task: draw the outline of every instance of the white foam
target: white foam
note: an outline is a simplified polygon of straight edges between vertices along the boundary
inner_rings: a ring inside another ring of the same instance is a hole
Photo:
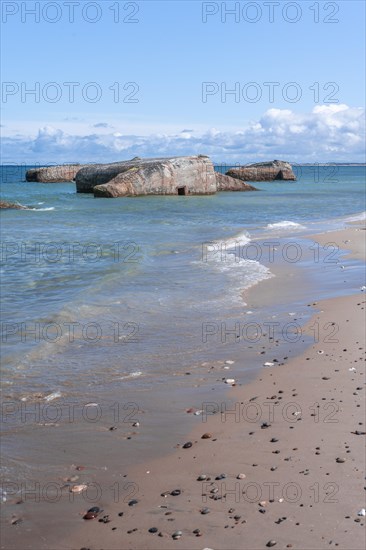
[[[366,218],[366,211],[363,211],[363,212],[348,217],[343,221],[347,222],[351,222],[356,221],[354,222],[360,221],[364,221]]]
[[[143,372],[141,371],[135,371],[131,373],[128,373],[130,374],[123,376],[117,378],[120,380],[122,380],[131,378],[135,378],[143,375]]]
[[[307,228],[303,225],[295,222],[285,220],[283,221],[277,222],[272,224],[268,224],[265,228],[275,230],[278,229],[295,230],[299,229],[303,229]]]

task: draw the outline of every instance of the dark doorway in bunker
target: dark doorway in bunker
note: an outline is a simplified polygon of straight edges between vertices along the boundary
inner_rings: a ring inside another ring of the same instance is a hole
[[[188,191],[187,186],[182,186],[184,187],[178,187],[177,192],[178,190],[178,195],[188,195]]]

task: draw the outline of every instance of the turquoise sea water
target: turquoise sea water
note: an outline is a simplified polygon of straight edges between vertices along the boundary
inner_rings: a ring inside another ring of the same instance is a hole
[[[24,181],[26,167],[2,166],[1,197],[31,207],[32,211],[11,210],[2,212],[2,254],[3,302],[2,307],[3,387],[8,395],[19,398],[41,393],[83,391],[95,385],[99,387],[116,380],[143,379],[144,375],[155,373],[157,379],[195,361],[219,354],[218,349],[202,341],[202,324],[220,316],[223,320],[243,311],[242,290],[272,275],[267,261],[253,250],[243,255],[244,246],[259,239],[276,239],[282,236],[296,240],[307,234],[343,226],[346,219],[359,216],[365,209],[365,167],[297,167],[298,182],[257,183],[258,191],[247,193],[222,193],[212,196],[178,197],[147,197],[116,199],[94,199],[92,195],[76,194],[74,183],[56,184],[28,183]],[[216,167],[222,172],[229,167]]]

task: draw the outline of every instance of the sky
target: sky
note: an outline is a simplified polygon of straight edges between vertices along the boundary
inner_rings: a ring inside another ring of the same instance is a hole
[[[363,0],[311,1],[260,0],[256,1],[137,1],[111,0],[3,1],[1,5],[2,36],[1,139],[2,162],[50,163],[79,162],[112,162],[137,156],[155,156],[207,154],[216,162],[253,162],[278,158],[295,162],[364,162],[365,42],[365,4]]]

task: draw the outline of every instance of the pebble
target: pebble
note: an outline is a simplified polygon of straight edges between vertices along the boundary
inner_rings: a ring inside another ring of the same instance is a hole
[[[183,534],[182,531],[178,531],[180,530],[176,531],[175,531],[172,536],[173,539],[175,540],[179,539],[182,535]]]
[[[206,474],[202,474],[198,476],[197,481],[203,481],[207,479],[207,475]]]
[[[366,517],[364,516],[366,516],[366,512],[365,508],[364,508],[360,510],[357,515],[360,516]]]
[[[234,385],[236,383],[235,379],[231,378],[227,378],[226,380],[225,378],[225,383],[230,385]]]
[[[79,485],[73,485],[75,486],[71,487],[70,492],[75,493],[80,493],[87,488],[87,486],[86,484],[83,484]]]
[[[345,458],[337,457],[336,460],[337,463],[345,463],[346,461],[346,459]]]
[[[191,448],[193,444],[191,443],[193,442],[188,441],[190,442],[186,442],[183,446],[184,449]]]
[[[179,496],[181,494],[181,490],[177,489],[176,489],[170,492],[171,497],[172,496]]]
[[[277,543],[276,541],[272,540],[271,540],[267,542],[266,546],[268,547],[272,547],[276,545]]]
[[[129,501],[128,505],[131,507],[136,505],[137,503],[138,505],[138,500],[134,499],[130,500],[132,501]]]
[[[212,434],[207,432],[205,433],[200,437],[203,439],[207,439],[212,438]]]
[[[200,512],[202,515],[206,515],[206,514],[210,513],[210,509],[206,507],[204,509],[203,507],[200,511]]]
[[[239,473],[237,476],[237,479],[245,479],[246,477],[247,476],[243,473]]]
[[[227,360],[226,359],[225,364],[230,365],[234,364],[235,362],[231,360]]]
[[[227,474],[223,473],[221,474],[217,476],[216,476],[215,480],[219,480],[224,479],[227,477]]]
[[[102,510],[98,507],[91,507],[83,517],[83,519],[88,520],[94,519],[100,514]]]
[[[147,531],[150,533],[156,533],[158,532],[158,528],[154,527],[151,528]]]
[[[280,441],[276,438],[272,438],[270,441],[272,443]]]

